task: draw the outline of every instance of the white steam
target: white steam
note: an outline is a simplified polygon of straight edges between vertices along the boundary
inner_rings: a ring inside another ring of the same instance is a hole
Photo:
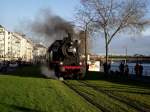
[[[48,67],[43,65],[41,68],[41,70],[42,74],[48,78],[57,79],[58,79],[55,75],[54,71],[49,69]]]

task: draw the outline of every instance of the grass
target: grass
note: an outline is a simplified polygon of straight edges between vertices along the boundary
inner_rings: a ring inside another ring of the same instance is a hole
[[[142,111],[147,110],[145,111],[150,111],[150,86],[148,87],[149,84],[144,86],[143,85],[145,84],[142,84],[138,83],[137,85],[133,85],[133,82],[132,85],[118,83],[103,81],[97,83],[97,86],[96,83],[97,82],[92,81],[88,81],[90,82],[86,82],[91,86],[97,88],[95,89],[101,91],[102,91],[108,95],[108,96],[113,97],[113,98],[125,103],[137,109]],[[96,85],[96,87],[94,86]]]
[[[97,104],[105,111],[116,112],[129,112],[142,111],[146,111],[146,112],[150,111],[150,87],[148,88],[147,86],[145,87],[133,85],[120,84],[112,82],[99,80],[94,80],[96,81],[91,80],[89,81],[67,81],[67,83],[77,91],[83,95],[84,97],[88,97],[89,99],[93,101],[93,103],[97,105]]]
[[[40,72],[40,66],[31,66],[29,67],[22,67],[11,73],[4,74],[0,74],[0,112],[8,112],[12,111],[19,112],[41,112],[45,111],[50,112],[99,112],[103,111],[108,112],[134,112],[141,111],[150,112],[150,83],[141,83],[136,81],[128,80],[123,80],[106,78],[103,74],[92,72],[87,75],[86,80],[65,80],[65,84],[59,80],[47,79],[42,76]]]
[[[21,78],[18,73],[21,72],[18,70],[14,73],[18,75],[10,74],[4,75],[0,74],[0,111],[2,112],[15,111],[15,112],[19,111],[24,112],[28,111],[35,112],[45,111],[50,112],[98,112],[97,108],[96,108],[81,97],[76,93],[67,87],[61,82],[57,80],[48,79],[42,78],[37,78],[33,75],[38,75],[33,73],[35,69],[39,69],[38,67],[31,69],[31,67],[26,67],[21,69],[30,71],[31,75],[35,77],[25,77],[29,75],[30,74],[23,72],[21,74]]]

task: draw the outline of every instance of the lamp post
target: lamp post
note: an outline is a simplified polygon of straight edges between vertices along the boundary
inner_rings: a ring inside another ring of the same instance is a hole
[[[126,58],[125,61],[125,65],[127,65],[127,47],[125,47],[125,54]]]
[[[127,55],[128,52],[127,45],[123,45],[122,48],[123,46],[123,52],[125,49],[125,55],[124,53],[125,57],[125,63],[123,64],[127,65],[127,57],[128,53]]]

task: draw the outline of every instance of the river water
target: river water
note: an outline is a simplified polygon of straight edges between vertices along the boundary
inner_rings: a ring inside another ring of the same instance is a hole
[[[141,64],[143,67],[143,76],[150,76],[150,63],[146,64],[148,63],[143,63]],[[129,73],[131,74],[135,74],[134,68],[136,64],[137,63],[127,63],[129,68]],[[114,71],[119,71],[119,67],[120,63],[116,62],[115,62],[111,64],[111,70]]]

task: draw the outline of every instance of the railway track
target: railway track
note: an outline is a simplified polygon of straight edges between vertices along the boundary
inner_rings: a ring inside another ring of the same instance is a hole
[[[116,96],[111,92],[106,91],[102,89],[98,88],[86,83],[86,82],[81,81],[79,82],[78,80],[78,82],[83,84],[86,85],[86,86],[91,88],[95,90],[96,91],[100,92],[107,95],[109,97],[115,99],[113,100],[118,100],[118,101],[127,105],[137,110],[137,112],[150,112],[150,109],[143,107],[141,107],[135,103],[130,102],[132,101],[127,101],[124,97],[124,99],[118,96]]]
[[[66,86],[72,90],[84,99],[90,104],[97,108],[100,112],[112,112],[110,111],[99,104],[95,102],[87,96],[86,96],[82,93],[78,91],[74,88],[68,84],[64,81],[63,82]]]

